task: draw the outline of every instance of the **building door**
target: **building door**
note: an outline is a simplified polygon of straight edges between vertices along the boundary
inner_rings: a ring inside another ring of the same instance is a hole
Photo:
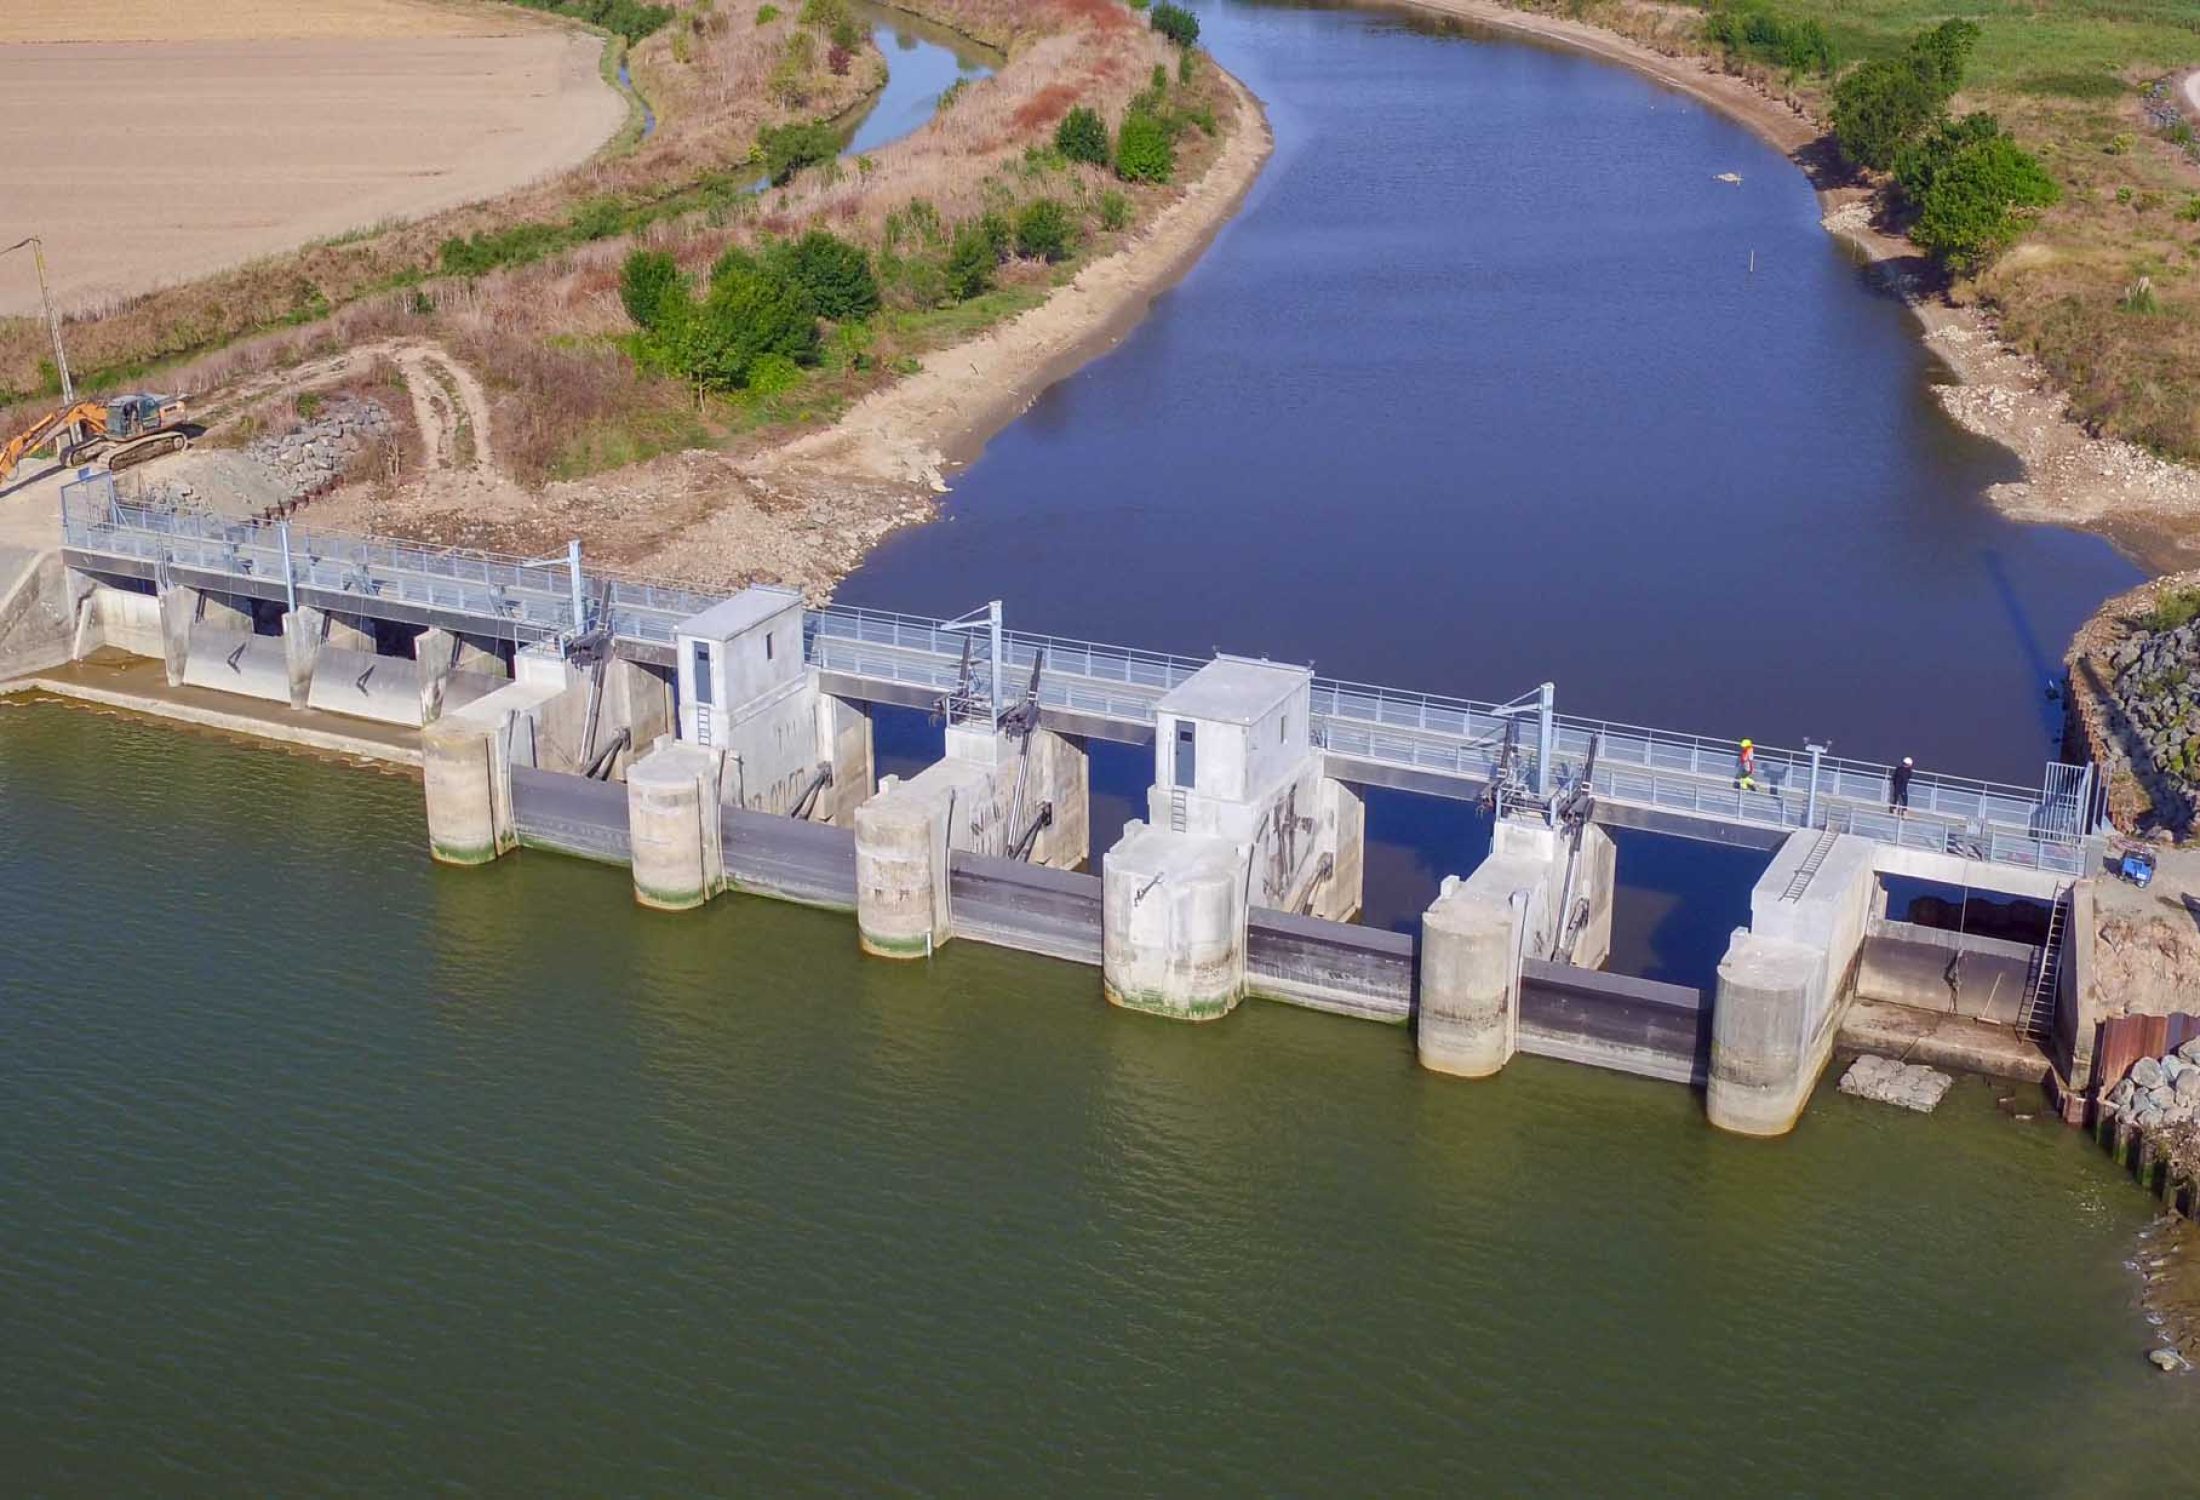
[[[1195,787],[1196,769],[1196,724],[1181,720],[1177,722],[1174,764],[1174,786],[1190,790]]]

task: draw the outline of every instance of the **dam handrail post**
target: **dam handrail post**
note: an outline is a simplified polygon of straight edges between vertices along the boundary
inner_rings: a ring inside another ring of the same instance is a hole
[[[1806,828],[1815,827],[1817,822],[1820,771],[1823,757],[1829,746],[1805,740],[1805,748],[1810,757],[1810,778],[1804,822]]]
[[[1555,734],[1555,684],[1546,680],[1538,689],[1539,731],[1538,759],[1536,785],[1538,798],[1548,799],[1552,793],[1552,771],[1551,767]]]

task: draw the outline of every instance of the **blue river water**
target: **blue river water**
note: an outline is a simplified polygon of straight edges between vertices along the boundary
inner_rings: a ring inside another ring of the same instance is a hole
[[[1784,745],[1830,740],[1835,752],[2038,786],[2060,726],[2045,691],[2069,634],[2101,599],[2140,575],[2102,539],[2003,520],[1983,492],[2017,471],[2011,455],[1956,428],[1931,396],[1938,371],[1907,312],[1821,228],[1814,192],[1780,153],[1696,101],[1581,55],[1378,11],[1230,0],[1199,6],[1205,43],[1267,103],[1277,151],[1238,217],[1118,348],[1050,389],[955,480],[943,523],[894,536],[839,592],[845,601],[944,615],[999,596],[1012,626],[1196,654],[1217,649],[1311,663],[1329,676],[1500,701],[1552,679],[1564,712]],[[1619,967],[1704,983],[1763,858],[1634,837],[1622,847]],[[1405,923],[1483,846],[1464,810],[1379,796],[1371,800],[1370,921]],[[1138,758],[1106,754],[1095,771],[1118,825],[1149,775]],[[889,745],[925,754],[922,728],[889,730]]]

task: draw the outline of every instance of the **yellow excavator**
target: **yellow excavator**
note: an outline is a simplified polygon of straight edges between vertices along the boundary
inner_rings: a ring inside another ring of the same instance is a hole
[[[25,456],[61,434],[59,457],[64,466],[103,460],[112,472],[189,446],[189,434],[183,430],[186,413],[183,397],[135,393],[104,401],[81,401],[53,410],[0,448],[0,485],[7,482]]]

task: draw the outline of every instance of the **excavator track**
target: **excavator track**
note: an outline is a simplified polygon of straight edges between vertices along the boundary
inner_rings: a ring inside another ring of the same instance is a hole
[[[190,445],[188,436],[180,432],[163,432],[120,445],[109,454],[106,461],[110,472],[116,472],[167,454],[182,451]]]

